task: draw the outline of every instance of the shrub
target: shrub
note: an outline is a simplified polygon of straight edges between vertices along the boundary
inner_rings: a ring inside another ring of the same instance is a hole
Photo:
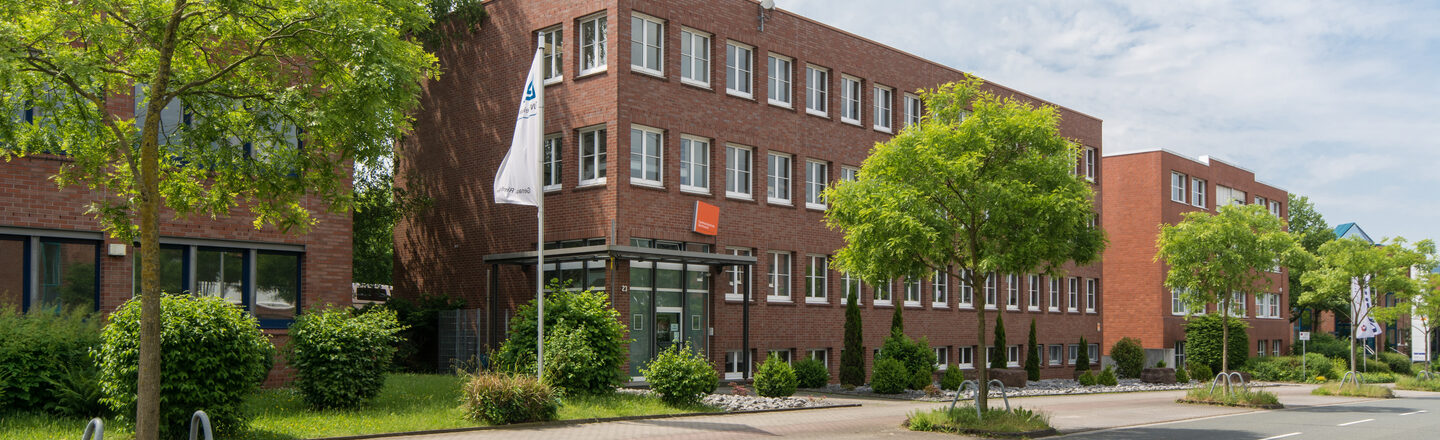
[[[1230,406],[1250,406],[1273,407],[1279,406],[1278,396],[1273,393],[1259,390],[1246,390],[1240,387],[1233,387],[1231,391],[1227,392],[1221,387],[1214,388],[1213,393],[1210,387],[1200,387],[1191,389],[1187,392],[1184,400]]]
[[[1077,379],[1079,385],[1086,386],[1093,386],[1097,384],[1097,379],[1093,373],[1089,370],[1085,370]]]
[[[881,358],[876,361],[871,385],[874,392],[881,394],[895,394],[903,392],[911,380],[910,374],[899,360],[891,358]]]
[[[895,359],[901,362],[904,366],[910,379],[905,384],[906,388],[919,390],[932,383],[936,360],[935,353],[930,347],[927,338],[922,337],[919,341],[915,341],[900,333],[893,333],[885,340],[877,359]]]
[[[1215,374],[1206,363],[1195,361],[1191,361],[1187,360],[1187,367],[1190,377],[1203,382],[1208,381],[1214,378]]]
[[[959,369],[958,365],[950,364],[942,376],[940,383],[941,388],[945,390],[958,390],[964,380],[964,373]]]
[[[918,411],[910,413],[903,426],[912,431],[929,431],[968,434],[978,431],[994,433],[1012,433],[1003,437],[1014,437],[1014,433],[1026,433],[1051,429],[1048,415],[1017,406],[1013,411],[1001,409],[991,409],[984,411],[982,419],[973,406],[968,406],[951,408],[947,407],[926,411]]]
[[[1177,368],[1175,372],[1176,378],[1177,383],[1182,384],[1187,384],[1190,380],[1189,376],[1184,368]]]
[[[1391,372],[1406,375],[1413,375],[1412,363],[1409,356],[1398,353],[1390,352],[1384,352],[1379,355],[1380,361],[1386,364]]]
[[[1166,368],[1167,364],[1163,359],[1156,362],[1155,368]]]
[[[1217,313],[1190,318],[1186,325],[1186,351],[1187,361],[1192,360],[1205,364],[1212,371],[1220,371],[1222,366],[1222,319]],[[1244,365],[1250,351],[1247,332],[1248,326],[1243,320],[1232,317],[1229,321],[1229,367],[1233,369]]]
[[[1112,386],[1118,386],[1118,381],[1112,366],[1106,366],[1099,375],[1096,380],[1099,385]]]
[[[1311,340],[1302,344],[1291,344],[1292,354],[1299,355],[1303,353],[1318,353],[1326,357],[1334,359],[1348,359],[1350,350],[1349,341],[1347,338],[1338,338],[1330,333],[1316,332],[1312,332]]]
[[[1393,383],[1396,381],[1397,375],[1393,373],[1385,372],[1373,372],[1364,372],[1360,373],[1362,378],[1365,383]]]
[[[802,388],[817,388],[824,387],[830,381],[829,371],[823,363],[815,359],[806,359],[796,363],[794,368],[797,379],[798,386]]]
[[[193,411],[205,410],[217,432],[233,432],[243,426],[245,418],[241,407],[244,399],[259,387],[273,364],[275,348],[259,329],[256,318],[221,298],[184,295],[169,295],[161,298],[161,359],[162,365],[160,397],[162,401],[159,421],[162,438],[184,433]],[[140,302],[133,298],[111,314],[102,334],[103,344],[93,352],[100,372],[99,382],[105,394],[104,402],[123,417],[135,413],[139,354]]]
[[[49,378],[48,382],[52,392],[52,398],[44,404],[45,411],[63,416],[79,418],[102,417],[110,414],[110,410],[103,401],[104,394],[98,381],[98,370],[89,358],[78,363],[61,367],[60,374]]]
[[[625,326],[621,323],[619,313],[611,307],[606,293],[587,290],[578,292],[566,290],[559,283],[552,283],[545,302],[545,323],[547,332],[560,332],[562,327],[570,327],[582,334],[583,344],[593,350],[593,358],[581,370],[561,373],[566,376],[565,392],[581,394],[601,394],[613,391],[622,381],[622,366],[626,360]],[[511,321],[507,339],[495,356],[499,370],[515,373],[535,372],[537,311],[533,301],[519,307]]]
[[[577,326],[563,324],[547,330],[546,334],[544,371],[543,380],[558,393],[564,395],[591,395],[608,391],[608,389],[590,389],[591,378],[606,377],[612,372],[600,370],[606,367],[601,363],[594,362],[597,355],[594,349],[587,344],[585,329]],[[528,370],[515,373],[528,373]]]
[[[851,291],[845,312],[844,334],[840,365],[840,381],[842,385],[857,386],[865,383],[863,335],[861,325],[861,316],[858,306],[858,293]]]
[[[1025,369],[1027,373],[1027,380],[1034,381],[1040,380],[1040,360],[1036,329],[1036,321],[1032,318],[1029,332],[1025,365]]]
[[[296,369],[295,386],[307,404],[316,408],[354,408],[362,406],[377,395],[384,387],[386,374],[391,365],[398,333],[401,329],[393,311],[381,310],[356,315],[345,309],[330,309],[326,311],[303,313],[290,328],[291,341],[287,348],[289,365]]]
[[[1088,353],[1088,344],[1085,338],[1081,337],[1079,342],[1078,351],[1075,368],[1076,371],[1090,371],[1091,363]]]
[[[1303,364],[1301,356],[1293,356],[1253,358],[1246,363],[1244,370],[1251,372],[1253,380],[1296,382],[1312,382],[1316,376],[1322,376],[1329,377],[1333,376],[1333,363],[1322,355],[1315,353],[1309,353],[1304,358]]]
[[[700,354],[686,345],[675,344],[662,351],[641,370],[653,390],[660,395],[661,400],[672,405],[691,405],[699,403],[706,395],[714,391],[718,383],[718,377],[713,366]]]
[[[758,395],[766,397],[787,397],[793,395],[797,388],[797,378],[791,366],[776,355],[773,355],[766,360],[755,374],[754,379],[755,390]]]
[[[1139,378],[1144,366],[1144,362],[1145,354],[1140,341],[1129,337],[1124,337],[1111,348],[1111,357],[1116,363],[1116,372],[1120,377],[1133,378]]]
[[[943,395],[942,390],[937,386],[932,384],[925,387],[923,391],[927,397],[939,397]]]
[[[100,343],[100,320],[78,311],[59,314],[48,311],[38,311],[25,315],[8,308],[0,308],[0,414],[17,411],[28,411],[56,401],[55,381],[63,379],[66,366],[93,365],[88,352]]]
[[[1303,356],[1304,362],[1302,372],[1312,378],[1317,376],[1332,377],[1336,376],[1333,363],[1323,355],[1318,353],[1308,353]]]
[[[989,362],[989,367],[993,369],[1003,369],[1007,367],[1008,348],[1003,320],[1003,315],[997,315],[995,325],[993,347],[995,347],[994,352],[995,355],[990,357]]]
[[[465,300],[440,294],[425,294],[414,300],[400,297],[392,297],[383,304],[370,304],[360,309],[356,309],[354,313],[366,313],[382,310],[394,311],[397,320],[404,329],[399,332],[399,338],[395,344],[396,352],[392,359],[394,368],[401,371],[425,373],[444,371],[447,366],[436,366],[439,353],[439,313],[446,311],[463,309],[466,305]]]
[[[502,373],[483,372],[466,378],[462,398],[466,418],[496,425],[553,420],[558,413],[559,401],[551,388],[533,376]]]

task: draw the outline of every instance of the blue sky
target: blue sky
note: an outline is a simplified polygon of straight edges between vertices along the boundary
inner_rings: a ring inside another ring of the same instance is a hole
[[[1440,238],[1440,2],[1294,1],[1172,1],[840,0],[778,0],[776,6],[1104,119],[1104,148],[1109,153],[1161,147],[1192,156],[1209,155],[1256,172],[1258,179],[1312,199],[1331,225],[1358,221],[1373,237]]]

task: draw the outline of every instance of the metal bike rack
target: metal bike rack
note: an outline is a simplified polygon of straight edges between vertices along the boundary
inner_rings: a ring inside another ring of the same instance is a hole
[[[1356,387],[1359,387],[1363,382],[1363,377],[1359,374],[1354,371],[1347,371],[1340,382],[1340,386],[1342,389],[1347,381],[1353,381]]]
[[[103,432],[104,426],[103,421],[99,418],[93,418],[88,422],[82,435],[82,440],[103,440]]]
[[[203,411],[196,411],[192,416],[190,423],[189,440],[213,440],[213,436],[210,421],[207,414]],[[203,437],[198,436],[203,432]]]
[[[1224,385],[1223,390],[1228,393],[1233,391],[1233,383],[1238,383],[1242,388],[1243,391],[1248,391],[1248,385],[1240,373],[1231,371],[1233,372],[1224,372],[1218,373],[1213,381],[1209,390],[1209,394],[1213,394],[1216,387],[1219,386],[1223,377]],[[1232,377],[1234,378],[1232,383]]]
[[[976,407],[977,417],[981,417],[981,409],[979,406],[979,394],[978,383],[973,380],[964,380],[956,391],[955,396],[949,409],[953,411],[960,396],[967,387],[976,389],[973,397],[974,403],[972,406]],[[1001,396],[1005,403],[1006,411],[1010,411],[1011,409],[1008,399],[1008,392],[1004,384],[997,379],[989,381],[989,385],[1000,387]]]

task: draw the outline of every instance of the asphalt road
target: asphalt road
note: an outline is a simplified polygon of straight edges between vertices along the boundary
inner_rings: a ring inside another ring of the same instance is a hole
[[[1348,440],[1371,439],[1402,440],[1408,439],[1425,440],[1440,439],[1440,396],[1426,396],[1367,401],[1335,405],[1306,407],[1220,416],[1192,420],[1080,433],[1059,437],[1068,440],[1097,439],[1178,439],[1231,439],[1270,440],[1339,439]]]

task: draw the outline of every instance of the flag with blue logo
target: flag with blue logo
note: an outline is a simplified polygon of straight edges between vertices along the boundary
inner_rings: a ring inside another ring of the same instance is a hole
[[[539,190],[541,186],[541,154],[543,138],[543,100],[544,90],[541,84],[541,64],[543,48],[537,50],[524,86],[511,145],[503,159],[495,177],[494,186],[495,202],[513,204],[538,206]]]
[[[1358,278],[1352,278],[1352,322],[1356,327],[1354,336],[1358,339],[1366,339],[1381,335],[1382,329],[1378,323],[1370,314],[1372,306],[1372,291],[1370,285],[1370,275],[1366,275],[1363,281]]]

